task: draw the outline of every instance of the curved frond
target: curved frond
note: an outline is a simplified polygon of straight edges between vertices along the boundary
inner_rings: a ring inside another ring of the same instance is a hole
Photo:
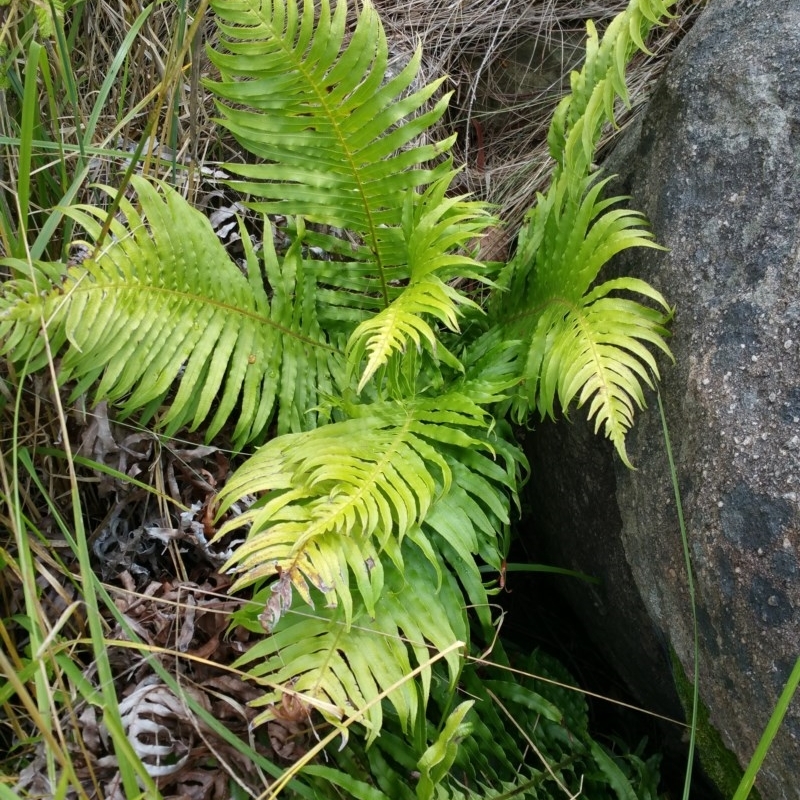
[[[340,609],[327,607],[311,613],[296,606],[284,615],[272,634],[254,645],[234,666],[246,667],[250,676],[272,688],[257,704],[269,706],[255,721],[255,725],[273,718],[285,694],[311,711],[315,709],[336,726],[354,716],[366,726],[368,743],[380,733],[384,715],[379,696],[385,692],[405,731],[424,712],[430,690],[432,653],[444,653],[452,688],[459,674],[463,655],[457,645],[465,643],[468,633],[463,600],[453,577],[439,569],[439,579],[430,562],[414,547],[404,548],[402,574],[390,561],[385,564],[386,584],[380,603],[380,614],[370,613],[361,600],[356,602],[349,622]],[[408,677],[414,667],[422,667],[418,680]]]
[[[601,192],[609,180],[597,180],[595,174],[584,178],[580,197],[569,197],[565,177],[556,185],[549,202],[540,203],[531,213],[528,226],[521,231],[518,254],[509,266],[513,273],[508,284],[508,292],[496,298],[498,305],[492,316],[505,323],[511,317],[539,314],[549,299],[558,296],[576,302],[586,293],[604,265],[616,254],[633,247],[662,248],[654,242],[652,233],[646,228],[644,216],[639,212],[618,206],[626,197],[601,198]]]
[[[170,187],[159,183],[161,194],[143,178],[133,177],[141,212],[125,199],[119,204],[125,220],[112,222],[110,241],[95,258],[66,270],[62,279],[44,285],[41,273],[35,295],[25,281],[5,284],[2,311],[4,350],[18,360],[41,352],[40,327],[46,325],[55,353],[63,348],[60,379],[78,381],[76,394],[98,382],[94,397],[120,401],[124,414],[162,403],[173,390],[161,422],[169,433],[189,424],[193,430],[206,422],[206,439],[212,438],[232,415],[236,420],[234,437],[239,444],[263,435],[276,405],[280,402],[279,429],[296,430],[314,426],[314,417],[306,411],[315,405],[318,392],[334,386],[341,358],[322,334],[314,314],[314,284],[304,272],[299,241],[286,256],[281,269],[267,241],[263,268],[252,251],[248,255],[248,276],[231,261],[206,219]],[[95,238],[99,235],[106,212],[98,208],[83,206],[65,210]]]
[[[435,331],[422,315],[427,315],[437,319],[451,330],[458,330],[457,304],[469,301],[452,288],[434,276],[430,276],[410,284],[396,300],[378,314],[362,322],[351,337],[350,362],[360,363],[362,354],[366,351],[367,361],[357,388],[359,393],[378,370],[385,365],[394,353],[405,351],[409,341],[420,351],[426,346],[435,355],[443,355],[444,348],[438,340]],[[458,363],[452,356],[451,361]]]
[[[643,405],[643,385],[651,385],[651,376],[658,377],[655,361],[646,344],[670,354],[664,339],[670,311],[663,297],[642,281],[623,279],[589,290],[602,268],[615,255],[631,247],[658,248],[640,213],[619,207],[622,197],[602,198],[602,191],[609,179],[600,180],[591,163],[604,123],[613,122],[616,99],[627,101],[625,69],[633,51],[644,48],[644,35],[667,14],[673,0],[634,0],[611,22],[600,41],[594,26],[589,22],[586,59],[583,68],[571,76],[571,93],[558,106],[547,137],[557,165],[547,194],[539,195],[520,232],[517,253],[498,278],[498,284],[506,291],[495,293],[490,308],[490,321],[502,329],[507,349],[515,352],[520,389],[511,403],[516,418],[523,421],[534,406],[543,415],[554,415],[557,396],[564,413],[575,398],[579,406],[589,402],[589,414],[611,439],[624,462],[629,464],[624,445],[625,434],[632,424],[635,408]],[[612,289],[630,290],[652,299],[664,311],[656,311],[633,301],[606,297]],[[497,336],[490,332],[483,347],[491,347]]]
[[[341,600],[348,622],[354,608],[348,580],[351,573],[369,613],[373,614],[384,580],[379,553],[384,550],[399,566],[401,542],[411,529],[424,521],[434,501],[449,491],[453,471],[441,451],[443,447],[489,449],[484,437],[467,433],[471,428],[480,434],[488,425],[484,411],[464,395],[452,393],[430,399],[359,406],[349,409],[353,418],[304,433],[274,438],[235,472],[220,494],[220,515],[245,494],[263,494],[261,501],[220,528],[219,536],[249,524],[248,540],[239,546],[225,568],[240,573],[235,588],[275,574],[285,576],[308,603],[312,602],[309,584],[324,594],[329,605]]]
[[[577,407],[589,404],[588,417],[595,420],[595,431],[603,429],[625,464],[631,466],[625,448],[625,435],[632,425],[635,409],[645,407],[642,384],[653,388],[653,380],[659,377],[658,366],[647,344],[671,355],[664,338],[668,333],[665,327],[670,311],[663,297],[641,280],[622,278],[602,284],[577,304],[554,300],[546,313],[542,315],[528,345],[525,377],[527,398],[517,405],[517,413],[535,403],[542,416],[555,416],[556,397],[564,412],[577,397]],[[659,304],[663,311],[653,309],[631,300],[608,295],[614,290],[635,291],[646,295]]]
[[[590,176],[585,182],[588,189],[579,204],[569,200],[565,179],[561,180],[562,192],[552,192],[551,201],[534,210],[530,229],[521,234],[518,259],[531,258],[532,264],[526,270],[518,263],[507,292],[492,310],[491,317],[504,333],[506,349],[514,351],[515,341],[519,343],[517,374],[522,384],[512,403],[513,414],[521,423],[535,406],[542,415],[555,415],[556,397],[564,413],[575,398],[580,406],[589,401],[589,415],[613,442],[624,463],[629,464],[624,444],[625,435],[632,424],[635,407],[643,407],[642,385],[652,385],[650,375],[659,376],[655,361],[646,344],[670,354],[664,339],[671,312],[662,295],[640,279],[626,278],[607,282],[590,291],[590,285],[611,257],[632,246],[657,248],[650,232],[641,227],[641,214],[613,206],[622,198],[599,199],[605,181],[594,182]],[[661,312],[631,300],[607,297],[614,289],[635,292],[655,302]],[[530,249],[529,239],[535,239],[535,250]]]

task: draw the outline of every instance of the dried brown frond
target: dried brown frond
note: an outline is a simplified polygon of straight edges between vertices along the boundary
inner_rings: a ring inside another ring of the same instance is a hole
[[[109,631],[109,654],[116,677],[120,714],[127,737],[165,797],[187,797],[197,800],[221,800],[230,796],[230,781],[235,781],[254,797],[264,789],[267,781],[255,764],[219,735],[192,707],[192,703],[266,758],[275,759],[278,754],[270,743],[275,734],[253,735],[252,724],[256,711],[248,705],[261,694],[259,689],[226,667],[244,647],[243,633],[226,636],[231,614],[240,603],[225,594],[230,581],[214,573],[202,584],[165,580],[151,582],[143,591],[135,591],[133,577],[123,573],[117,587],[108,587],[125,622]],[[67,707],[60,725],[69,732],[68,748],[87,797],[111,798],[119,781],[119,767],[102,720],[94,706],[78,700]],[[18,777],[17,791],[39,792],[46,784],[44,749],[40,744]],[[176,694],[152,668],[155,660],[173,676],[181,690]],[[97,673],[93,663],[83,669],[83,680],[96,687]],[[145,649],[122,646],[131,640],[125,629],[133,630]]]

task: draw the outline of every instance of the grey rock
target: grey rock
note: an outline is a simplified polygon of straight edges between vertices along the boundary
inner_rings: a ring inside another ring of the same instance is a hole
[[[667,253],[631,252],[613,266],[613,270],[647,279],[677,307],[671,344],[677,365],[664,364],[662,392],[673,445],[695,572],[700,627],[701,695],[716,729],[743,766],[749,761],[800,650],[800,177],[800,4],[795,0],[713,0],[677,50],[647,108],[606,163],[606,170],[620,174],[612,192],[633,195],[632,206],[645,212]],[[555,437],[546,427],[539,435],[543,447],[567,447],[534,456],[554,471],[537,479],[543,518],[561,520],[547,536],[565,564],[591,572],[607,570],[609,591],[599,604],[586,589],[572,590],[575,604],[598,630],[608,623],[602,604],[620,610],[632,587],[612,588],[628,563],[633,584],[646,612],[623,618],[621,631],[600,633],[599,638],[621,636],[616,661],[633,658],[638,665],[629,681],[643,699],[661,707],[671,702],[663,688],[666,664],[656,643],[662,636],[691,675],[693,634],[683,553],[658,412],[653,401],[629,436],[628,452],[637,469],[632,473],[613,460],[605,442],[594,445],[604,456],[598,464],[584,453],[582,426],[568,426]],[[765,800],[800,799],[800,697],[795,699],[756,784]],[[573,493],[576,474],[582,474],[586,492],[613,506],[617,513],[599,514]],[[556,486],[561,475],[565,487],[559,499]]]

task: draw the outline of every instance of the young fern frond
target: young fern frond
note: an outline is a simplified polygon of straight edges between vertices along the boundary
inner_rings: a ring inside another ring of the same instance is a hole
[[[404,289],[402,294],[384,310],[360,324],[351,338],[352,346],[349,352],[351,362],[359,363],[366,352],[367,361],[357,387],[359,393],[377,371],[386,364],[393,353],[402,353],[410,341],[419,351],[426,347],[435,355],[446,358],[451,366],[460,367],[458,360],[446,351],[425,316],[437,319],[450,330],[458,330],[457,310],[458,304],[468,301],[436,276],[427,276],[411,283]]]
[[[625,448],[625,435],[632,425],[635,408],[644,406],[643,387],[659,377],[656,362],[642,342],[670,354],[664,339],[671,312],[663,296],[643,282],[631,279],[611,281],[589,291],[603,266],[617,253],[632,247],[657,247],[640,214],[617,206],[625,197],[601,199],[601,192],[608,180],[598,180],[591,163],[603,124],[614,122],[614,105],[618,97],[627,103],[624,69],[635,47],[644,48],[643,39],[650,27],[667,12],[671,0],[632,0],[627,9],[615,18],[600,41],[592,24],[588,25],[587,57],[583,70],[572,74],[572,93],[561,102],[551,125],[548,142],[557,163],[548,193],[539,196],[520,233],[517,252],[497,281],[505,291],[493,294],[489,322],[495,324],[509,344],[516,342],[520,388],[511,402],[511,413],[522,423],[534,408],[543,416],[555,416],[557,404],[565,414],[573,400],[589,406],[589,415],[611,440],[624,463],[631,466]],[[610,292],[636,292],[651,301],[657,309],[623,298],[612,299]]]
[[[410,278],[397,298],[376,315],[363,321],[351,335],[348,345],[348,364],[351,371],[356,371],[366,353],[367,361],[357,388],[360,392],[373,375],[386,364],[393,354],[403,352],[408,343],[413,343],[419,351],[426,346],[434,355],[460,371],[462,366],[445,348],[428,320],[437,320],[450,331],[458,332],[459,306],[480,307],[445,281],[452,277],[468,277],[484,282],[485,267],[474,259],[458,253],[492,221],[482,204],[444,196],[451,179],[448,175],[432,184],[423,194],[408,191],[402,220],[403,240],[406,247]]]
[[[63,349],[59,379],[77,381],[76,395],[94,386],[95,399],[120,400],[123,414],[159,406],[174,387],[176,392],[160,422],[168,435],[187,425],[193,430],[204,424],[209,441],[231,417],[237,419],[233,437],[239,445],[262,436],[280,399],[279,429],[298,431],[316,424],[313,409],[319,391],[333,392],[341,373],[342,354],[326,340],[315,318],[312,281],[304,274],[298,244],[287,254],[281,269],[270,247],[266,247],[264,268],[250,250],[247,278],[225,252],[206,217],[165,184],[159,184],[161,194],[142,177],[132,177],[141,212],[125,199],[119,204],[126,222],[113,221],[110,239],[96,257],[62,271],[59,281],[52,271],[48,282],[41,273],[34,293],[29,281],[5,283],[2,304],[3,349],[18,361],[42,354],[41,324],[45,323],[54,353]],[[93,237],[98,237],[106,214],[102,209],[83,205],[65,211]],[[273,297],[265,290],[265,272]]]
[[[625,73],[628,62],[635,50],[648,51],[644,40],[653,26],[663,24],[662,19],[670,17],[669,9],[677,0],[632,0],[626,9],[613,19],[600,40],[592,20],[587,21],[586,55],[582,70],[571,73],[571,93],[563,98],[554,114],[548,134],[548,142],[551,155],[559,165],[553,177],[558,178],[559,168],[569,172],[577,179],[588,173],[602,127],[606,123],[615,123],[614,107],[618,99],[628,106],[629,102]]]

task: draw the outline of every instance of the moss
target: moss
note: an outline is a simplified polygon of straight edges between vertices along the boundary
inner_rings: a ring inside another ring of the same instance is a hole
[[[696,746],[703,769],[708,777],[725,797],[733,797],[740,783],[744,773],[735,754],[726,747],[721,736],[711,722],[708,709],[701,699],[698,704],[696,735]],[[673,675],[677,691],[687,719],[691,716],[693,697],[693,683],[687,678],[682,665],[674,650],[670,647],[670,654]],[[754,787],[749,794],[750,800],[762,800]]]

